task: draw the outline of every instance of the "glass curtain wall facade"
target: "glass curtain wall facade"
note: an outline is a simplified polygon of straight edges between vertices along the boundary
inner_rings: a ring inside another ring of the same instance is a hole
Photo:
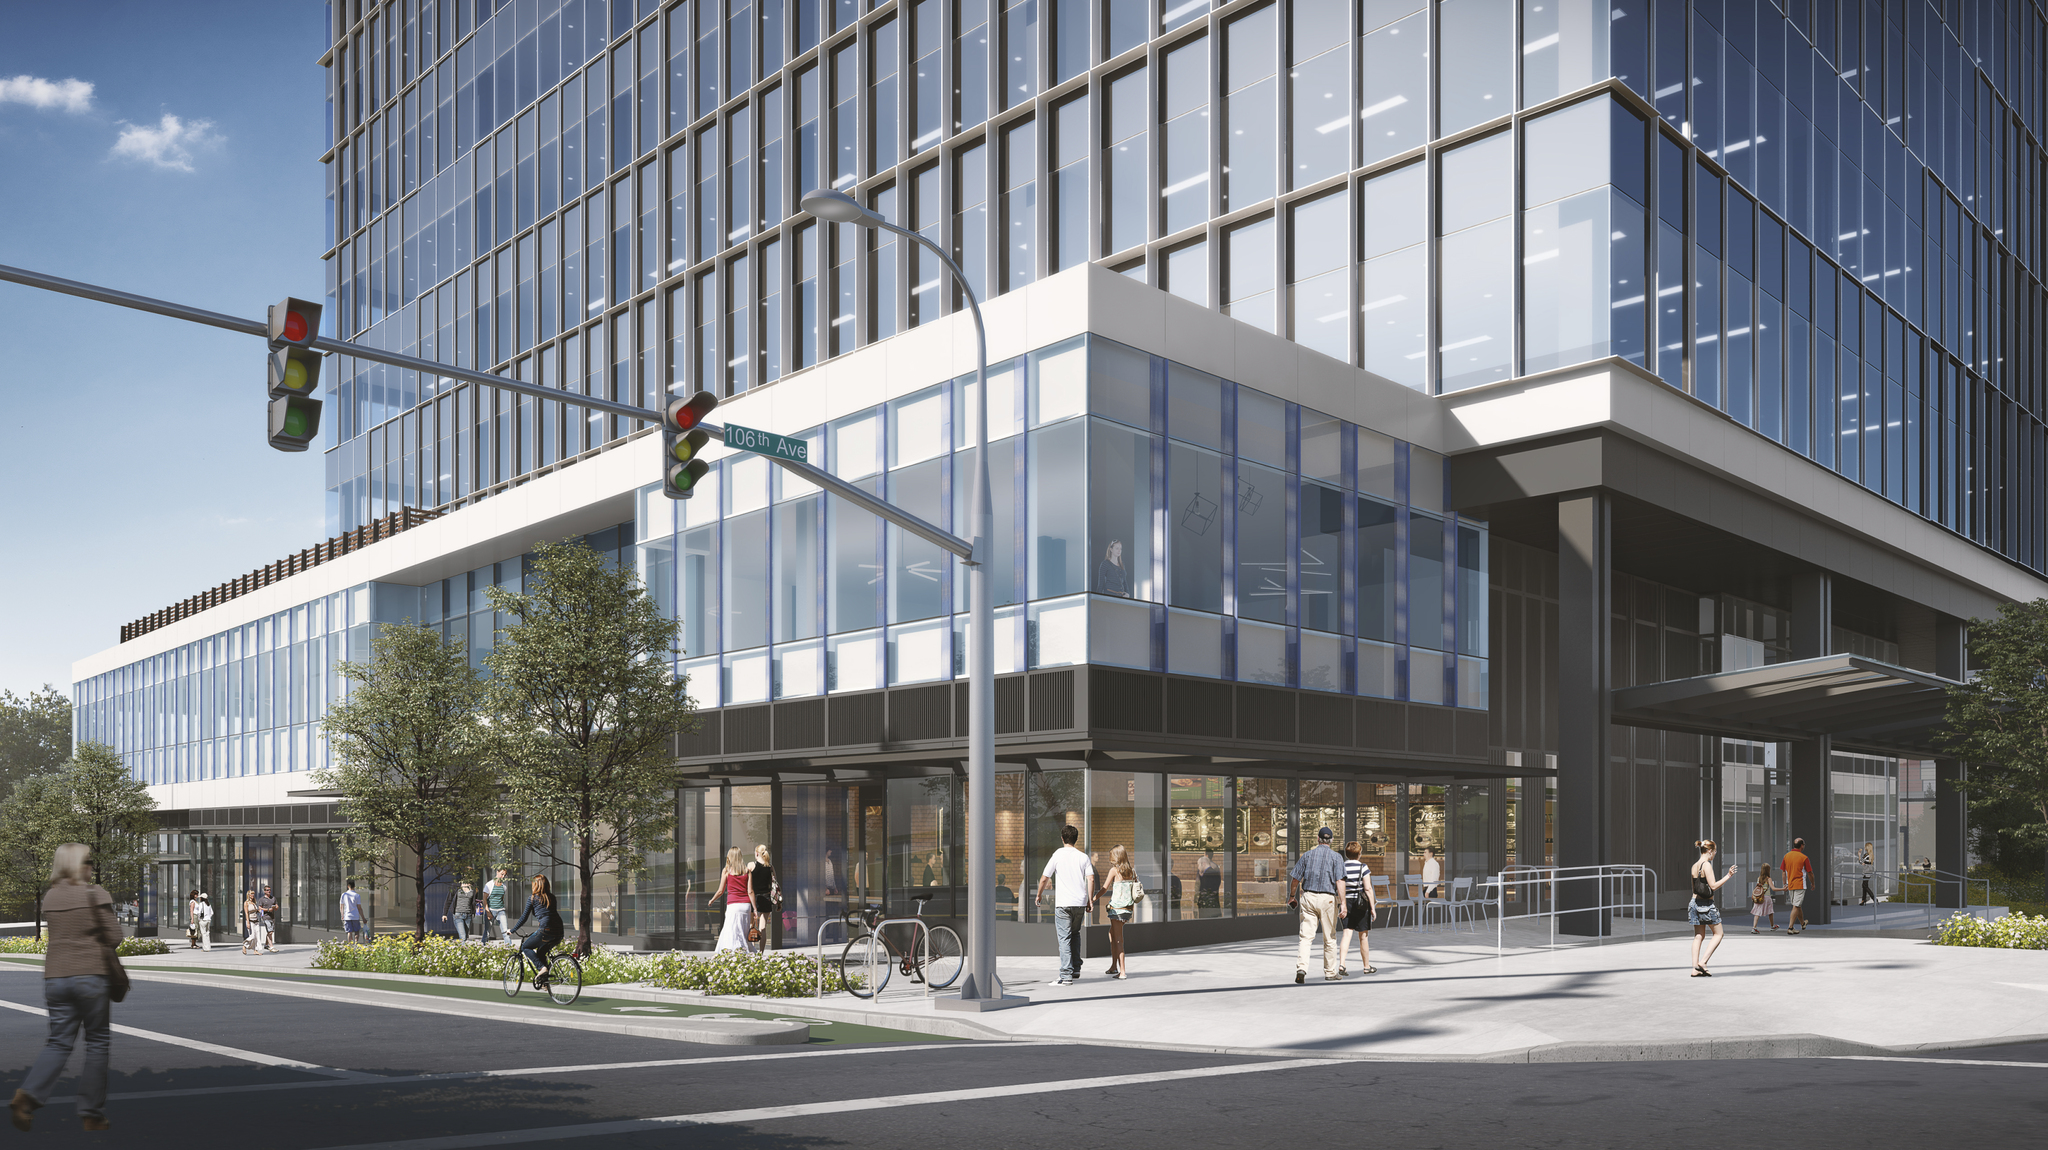
[[[1481,709],[1488,691],[1487,526],[1444,510],[1445,462],[1439,454],[1092,335],[990,366],[997,673],[1088,663]],[[964,678],[967,585],[962,567],[936,548],[822,493],[751,454],[717,463],[686,502],[642,490],[637,528],[643,579],[683,624],[679,669],[702,708]],[[796,434],[835,475],[886,495],[949,531],[965,522],[973,453],[966,433],[977,397],[969,375]]]
[[[337,335],[561,388],[563,401],[537,403],[342,357],[331,374],[330,534],[406,505],[457,505],[616,441],[634,428],[577,411],[577,394],[654,407],[670,387],[742,392],[962,306],[910,246],[827,226],[796,211],[803,189],[833,185],[931,236],[959,258],[985,298],[1093,260],[1414,388],[1439,394],[1609,356],[1629,362],[1901,506],[2038,571],[2048,559],[2043,488],[2041,12],[2021,2],[1666,0],[1614,10],[1568,0],[1329,0],[1211,13],[1209,3],[790,0],[348,0],[331,6],[328,297]]]

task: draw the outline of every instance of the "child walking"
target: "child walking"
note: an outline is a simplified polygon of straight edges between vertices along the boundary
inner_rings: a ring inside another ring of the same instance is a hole
[[[1786,890],[1785,886],[1772,884],[1772,871],[1769,863],[1763,863],[1758,878],[1751,891],[1752,933],[1760,933],[1759,924],[1765,916],[1769,916],[1771,928],[1774,932],[1779,929],[1775,921],[1775,906],[1773,892]]]

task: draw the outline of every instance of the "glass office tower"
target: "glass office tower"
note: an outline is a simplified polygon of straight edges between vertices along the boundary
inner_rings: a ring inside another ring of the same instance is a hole
[[[2043,567],[2040,181],[2043,14],[2031,3],[1906,0],[1658,0],[1621,9],[1584,0],[1374,0],[1215,5],[1203,0],[409,0],[331,5],[328,297],[337,335],[561,388],[563,402],[540,402],[344,359],[330,375],[329,525],[341,531],[402,506],[457,506],[616,442],[635,428],[577,410],[578,394],[653,407],[670,388],[743,393],[961,307],[935,262],[891,238],[819,223],[795,208],[803,189],[832,185],[945,245],[987,298],[1090,260],[1416,389],[1442,394],[1610,356],[1636,364],[1793,451],[2036,571]]]

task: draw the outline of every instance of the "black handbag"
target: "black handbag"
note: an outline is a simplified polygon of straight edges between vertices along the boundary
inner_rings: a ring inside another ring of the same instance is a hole
[[[114,1003],[121,1003],[128,994],[132,984],[128,973],[120,961],[118,955],[110,952],[109,957],[109,973],[107,977],[109,998]]]

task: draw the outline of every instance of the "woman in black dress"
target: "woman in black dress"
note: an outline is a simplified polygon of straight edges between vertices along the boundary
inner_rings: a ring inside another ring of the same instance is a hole
[[[754,913],[754,926],[760,935],[756,945],[761,951],[768,949],[770,936],[769,918],[778,900],[778,889],[774,878],[770,851],[764,843],[755,847],[755,860],[748,868],[750,900]]]

